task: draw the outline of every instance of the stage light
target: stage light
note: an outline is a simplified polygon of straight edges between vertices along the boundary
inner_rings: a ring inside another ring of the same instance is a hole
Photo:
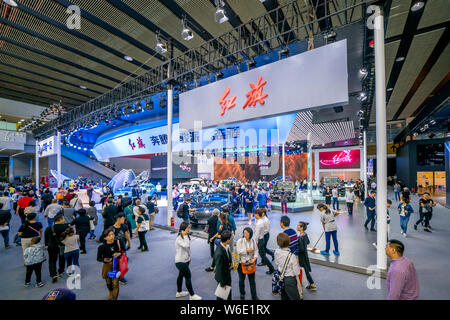
[[[401,62],[401,61],[405,60],[405,57],[398,57],[398,59],[397,57],[395,61],[397,62]]]
[[[125,55],[127,56],[124,56],[124,59],[130,62],[133,61],[133,58],[129,56]]]
[[[424,6],[425,5],[423,1],[418,1],[411,7],[411,11],[414,12],[421,10]]]
[[[281,50],[279,52],[280,57],[285,57],[289,56],[290,51],[288,47],[286,47]]]
[[[248,63],[248,69],[250,69],[256,67],[256,61],[252,58],[248,61],[247,65]]]
[[[187,41],[191,40],[194,36],[192,31],[187,27],[187,20],[185,19],[183,19],[181,23],[182,23],[182,30],[181,35],[184,40]]]
[[[414,137],[417,137],[418,135],[417,131],[416,133],[415,131],[413,134]]]
[[[365,92],[361,92],[358,98],[360,101],[365,101],[367,98],[367,94]]]
[[[393,91],[394,88],[390,87],[392,88],[388,88],[387,91]]]
[[[220,71],[216,73],[216,78],[221,79],[225,78],[224,77],[224,74]]]
[[[17,3],[13,0],[3,0],[3,2],[7,4],[8,5],[9,5],[13,7],[17,7]]]
[[[153,110],[154,106],[154,104],[152,100],[150,99],[148,99],[145,104],[145,108],[150,111],[151,110]]]
[[[155,46],[156,51],[160,54],[163,54],[167,52],[167,48],[166,44],[162,43],[159,33],[156,36],[156,48]]]
[[[80,88],[84,90],[88,89],[87,88],[86,86],[80,85]]]
[[[432,125],[436,124],[436,121],[435,120],[431,120],[430,123]]]
[[[224,1],[222,0],[216,0],[216,4],[217,6],[215,14],[215,21],[221,23],[228,21],[229,19],[226,14],[225,12],[224,5]]]
[[[368,74],[368,70],[366,68],[362,68],[359,70],[360,80],[362,81],[366,79]]]

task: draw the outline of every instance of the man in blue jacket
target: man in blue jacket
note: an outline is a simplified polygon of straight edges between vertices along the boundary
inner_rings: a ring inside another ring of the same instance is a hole
[[[376,231],[374,228],[375,223],[376,211],[376,202],[375,197],[376,193],[373,189],[370,193],[370,196],[369,196],[365,199],[364,204],[366,207],[367,219],[364,225],[365,228],[368,229],[367,226],[368,223],[371,222],[371,231]]]

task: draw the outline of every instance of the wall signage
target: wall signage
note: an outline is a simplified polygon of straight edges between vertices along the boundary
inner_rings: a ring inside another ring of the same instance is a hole
[[[345,150],[326,152],[319,152],[319,169],[360,169],[360,149],[352,149],[350,150]]]

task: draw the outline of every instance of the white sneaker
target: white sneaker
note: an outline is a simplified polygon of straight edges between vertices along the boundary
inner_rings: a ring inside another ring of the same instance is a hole
[[[191,296],[190,295],[190,300],[202,300],[202,297],[198,296],[200,295],[195,294]]]
[[[407,237],[407,234],[405,233],[402,234],[404,235],[402,236]]]
[[[377,248],[377,243],[374,242],[374,243],[371,244],[376,248]]]
[[[177,292],[176,294],[176,298],[185,297],[189,295],[189,293],[185,291],[181,291],[183,292]]]

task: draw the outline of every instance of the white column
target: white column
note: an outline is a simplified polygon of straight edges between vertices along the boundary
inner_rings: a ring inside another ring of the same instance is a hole
[[[35,153],[36,157],[35,164],[35,172],[36,186],[39,191],[40,182],[39,179],[39,142],[40,141],[36,140],[36,148]]]
[[[308,164],[309,190],[311,202],[313,202],[312,199],[312,189],[313,191],[312,178],[312,134],[310,131],[307,136],[307,140],[308,156]]]
[[[62,171],[61,164],[61,134],[58,130],[56,142],[57,148],[56,146],[57,158],[57,173],[58,171],[57,180],[57,186],[58,188],[61,187],[62,183],[61,178],[61,169]]]
[[[383,13],[380,6],[375,12],[374,40],[375,42],[375,67],[376,89],[376,142],[377,146],[376,150],[377,172],[377,191],[376,202],[377,224],[377,268],[382,269],[387,269],[387,258],[385,253],[385,249],[387,238],[387,223],[386,219],[387,213],[387,149],[386,126],[386,94],[385,71],[384,23]]]
[[[173,215],[173,209],[172,188],[172,184],[173,186],[172,179],[172,129],[173,107],[173,90],[172,88],[168,90],[168,131],[167,136],[168,134],[167,155],[167,223],[169,227],[171,224],[171,219]],[[170,65],[169,68],[170,70]]]
[[[283,142],[282,147],[282,178],[284,182],[285,180],[285,145]]]
[[[364,131],[363,134],[363,173],[364,191],[364,198],[367,197],[368,193],[368,189],[367,172],[367,160],[368,162],[367,155],[367,144],[366,131]]]

